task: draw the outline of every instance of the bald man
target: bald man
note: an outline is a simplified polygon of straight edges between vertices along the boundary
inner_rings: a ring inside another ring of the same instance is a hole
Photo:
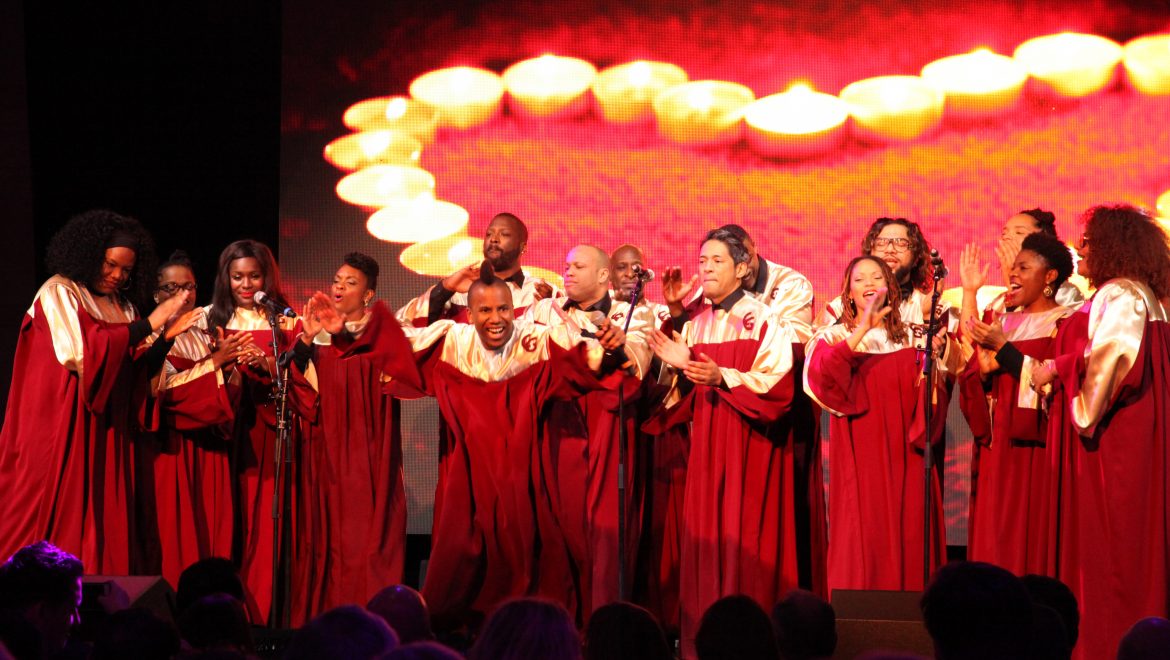
[[[545,454],[550,492],[554,493],[559,525],[565,533],[571,560],[577,569],[575,578],[564,582],[571,610],[579,612],[582,623],[597,606],[618,600],[619,555],[626,557],[625,576],[628,585],[633,579],[633,563],[637,549],[640,509],[635,498],[632,463],[626,467],[626,548],[620,554],[618,542],[619,426],[617,392],[595,392],[579,399],[554,403]],[[610,326],[621,328],[632,311],[628,302],[614,300],[609,291],[611,265],[607,254],[593,245],[577,245],[566,255],[563,272],[565,295],[539,301],[526,311],[525,318],[543,326],[568,327],[570,331],[588,337]],[[641,305],[633,310],[623,354],[612,358],[625,365],[624,393],[629,447],[634,447],[636,410],[633,403],[639,392],[641,378],[649,371],[651,356],[644,333],[655,324],[652,310]],[[630,450],[627,461],[632,461],[634,453]]]
[[[541,279],[527,275],[522,269],[521,260],[526,251],[529,234],[526,225],[516,216],[510,213],[499,213],[490,221],[485,233],[482,253],[485,260],[456,271],[398,310],[397,317],[401,325],[425,326],[440,319],[453,319],[460,322],[467,322],[467,293],[472,283],[478,279],[483,268],[490,267],[493,276],[503,281],[510,290],[513,308],[518,315],[534,302],[558,293],[553,286]]]
[[[594,374],[606,367],[606,352],[620,352],[622,339],[616,329],[602,329],[592,337],[583,337],[568,326],[549,327],[514,318],[511,288],[501,279],[473,281],[468,287],[469,325],[443,319],[423,328],[405,327],[419,361],[429,395],[435,396],[448,429],[451,449],[442,457],[440,489],[436,496],[432,551],[422,591],[437,627],[442,631],[474,625],[505,599],[530,595],[554,596],[545,578],[548,566],[564,559],[554,552],[565,545],[556,527],[537,523],[551,516],[535,445],[550,414],[552,400],[580,397],[604,385]]]

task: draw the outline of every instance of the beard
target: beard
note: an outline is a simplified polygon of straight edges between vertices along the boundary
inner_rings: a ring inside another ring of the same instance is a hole
[[[484,256],[485,258],[494,271],[499,271],[506,270],[516,265],[520,256],[520,248],[508,251],[503,250],[490,254],[485,249]]]

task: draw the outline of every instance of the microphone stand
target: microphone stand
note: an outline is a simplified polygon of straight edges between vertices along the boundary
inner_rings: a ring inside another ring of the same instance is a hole
[[[933,447],[931,442],[934,401],[934,373],[935,359],[933,345],[933,339],[941,323],[938,312],[941,289],[940,284],[947,272],[940,259],[933,265],[933,287],[927,331],[923,369],[924,377],[924,415],[925,427],[924,450],[924,480],[923,557],[923,588],[929,583],[931,572],[931,560],[932,504],[931,495],[933,460]]]
[[[618,579],[618,595],[620,600],[628,600],[626,585],[627,533],[626,516],[626,466],[628,459],[628,437],[624,401],[624,373],[619,388],[618,414],[619,418],[619,452],[618,475],[618,558],[619,562]],[[645,282],[643,270],[635,275],[634,289],[629,301],[629,310],[624,321],[623,335],[627,333]]]
[[[280,352],[278,314],[268,309],[268,321],[272,331],[272,347],[275,358],[275,377],[272,396],[275,407],[277,437],[274,446],[274,491],[272,517],[273,521],[272,596],[272,610],[269,617],[269,626],[273,628],[288,627],[290,613],[285,600],[288,594],[287,571],[283,569],[282,558],[285,536],[282,532],[288,521],[283,515],[288,504],[287,467],[291,470],[291,449],[288,398],[288,373],[287,364]]]

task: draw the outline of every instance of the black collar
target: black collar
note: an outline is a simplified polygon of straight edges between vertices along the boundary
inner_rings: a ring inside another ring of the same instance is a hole
[[[756,280],[752,289],[754,293],[760,294],[764,294],[768,278],[768,271],[767,260],[757,254],[757,260],[759,265]]]
[[[713,303],[712,306],[715,309],[722,309],[726,312],[730,312],[732,307],[745,296],[745,292],[743,288],[739,287],[729,294],[721,301],[718,303]]]
[[[506,278],[501,278],[507,283],[512,283],[518,288],[522,288],[526,279],[526,276],[522,269],[520,269],[510,276]]]
[[[601,311],[608,317],[612,306],[612,299],[607,291],[600,300],[585,308],[581,308],[579,303],[571,299],[567,300],[562,307],[565,312],[574,307],[586,312],[597,310]]]

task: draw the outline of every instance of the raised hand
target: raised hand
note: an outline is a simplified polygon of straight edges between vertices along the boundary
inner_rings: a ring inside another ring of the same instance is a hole
[[[625,335],[622,329],[612,322],[607,317],[599,326],[595,334],[598,341],[606,351],[612,351],[622,347],[625,343]]]
[[[302,330],[301,341],[307,345],[311,344],[314,338],[320,333],[322,326],[320,319],[317,313],[314,295],[307,300],[302,311],[301,318]]]
[[[538,301],[547,298],[551,298],[553,294],[552,286],[546,282],[542,281],[537,281],[534,285],[534,299]]]
[[[647,338],[647,342],[657,357],[665,363],[679,369],[686,369],[691,359],[690,348],[684,344],[669,337],[659,329],[655,329]]]
[[[990,350],[997,351],[1007,343],[1006,336],[1003,331],[1002,326],[998,321],[992,324],[988,324],[976,319],[971,319],[966,322],[965,332],[978,345]]]
[[[699,360],[689,360],[683,371],[687,378],[696,384],[706,385],[713,387],[717,387],[722,384],[723,378],[718,366],[707,354],[699,354]]]
[[[981,249],[973,243],[967,243],[961,251],[959,272],[962,288],[969,291],[978,291],[986,282],[990,264],[981,262]]]
[[[160,303],[147,317],[153,331],[160,331],[167,323],[167,322],[177,315],[185,305],[187,301],[185,295],[175,295]]]
[[[664,269],[662,284],[663,298],[669,309],[672,316],[682,316],[684,303],[693,290],[698,280],[697,273],[687,282],[683,281],[682,269],[676,266]]]
[[[996,246],[995,251],[999,261],[1005,285],[1009,282],[1011,270],[1018,255],[1021,249],[1021,243],[1011,240],[1000,239]]]
[[[319,291],[314,293],[311,299],[313,310],[321,326],[326,331],[333,335],[338,334],[344,331],[344,320],[337,312],[331,299],[325,294]]]
[[[875,295],[871,297],[862,306],[853,331],[846,340],[851,349],[855,350],[867,332],[881,324],[885,317],[892,312],[892,307],[885,304],[889,288],[883,287],[878,289]]]
[[[441,285],[448,290],[460,293],[466,293],[469,289],[471,284],[480,277],[481,263],[475,263],[458,270],[442,280]]]
[[[164,337],[166,341],[172,341],[178,336],[192,327],[204,316],[204,310],[197,307],[183,314],[173,317],[166,322],[164,326]]]
[[[253,336],[249,333],[234,333],[225,337],[223,327],[216,327],[216,340],[213,345],[215,349],[211,355],[212,364],[218,369],[235,362],[238,358],[249,350],[253,342]]]

